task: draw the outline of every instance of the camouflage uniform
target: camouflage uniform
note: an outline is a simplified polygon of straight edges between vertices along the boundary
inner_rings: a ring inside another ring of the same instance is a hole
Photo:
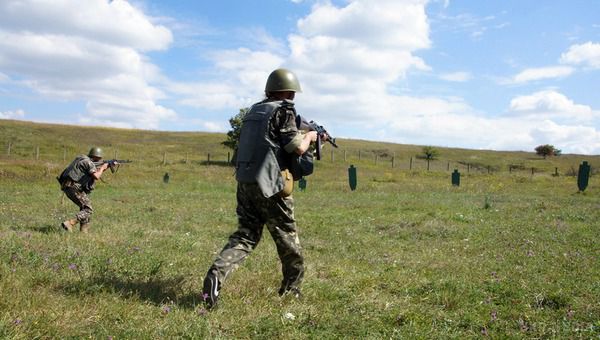
[[[81,209],[76,215],[76,220],[82,224],[89,224],[93,210],[89,195],[94,188],[95,180],[92,174],[97,171],[96,166],[88,156],[80,155],[62,172],[58,179],[61,184],[61,189],[71,201],[72,201]]]
[[[286,168],[292,152],[298,148],[302,141],[302,137],[297,128],[295,120],[296,114],[292,101],[275,102],[277,108],[267,122],[268,126],[265,139],[270,142],[277,159],[269,168],[276,168],[278,178],[268,178],[266,184],[259,179],[255,181],[243,179],[240,158],[243,159],[243,154],[238,154],[237,173],[237,201],[238,229],[230,236],[229,240],[208,271],[204,283],[204,290],[205,298],[215,296],[212,300],[206,302],[211,306],[215,303],[221,286],[231,272],[255,249],[261,238],[264,224],[266,226],[275,242],[282,266],[283,278],[279,292],[280,296],[290,291],[297,293],[304,275],[303,257],[294,216],[294,205],[292,196],[284,197],[276,193],[282,190],[279,186],[281,177],[280,171]],[[271,105],[274,101],[268,99],[252,107],[262,104]],[[246,120],[242,128],[240,144],[244,142],[244,127]],[[269,160],[266,156],[264,161],[258,161],[263,167]],[[249,140],[253,143],[260,143],[260,140]],[[246,118],[253,112],[252,108]]]

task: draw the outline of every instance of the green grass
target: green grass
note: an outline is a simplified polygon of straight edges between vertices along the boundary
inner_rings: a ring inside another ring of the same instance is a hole
[[[519,153],[442,149],[439,163],[469,159],[506,169],[509,163],[535,164],[541,172],[518,171],[512,173],[462,170],[461,187],[452,187],[445,166],[430,172],[397,167],[362,156],[371,151],[414,157],[421,147],[354,141],[338,141],[348,152],[361,150],[361,158],[344,159],[340,149],[335,162],[327,158],[317,164],[316,173],[308,178],[307,192],[295,192],[297,218],[307,266],[302,299],[278,298],[280,267],[273,242],[267,232],[256,250],[225,283],[218,309],[207,313],[199,302],[202,277],[229,234],[236,229],[235,184],[232,167],[202,164],[208,153],[224,158],[228,152],[219,145],[224,134],[175,133],[75,127],[0,121],[0,145],[15,144],[11,157],[0,155],[0,338],[26,339],[43,337],[148,338],[473,338],[486,334],[496,338],[596,338],[600,337],[600,268],[598,242],[600,230],[600,184],[594,175],[585,193],[577,193],[576,177],[551,175],[555,168],[577,167],[581,160],[600,165],[600,157],[568,155],[546,160],[538,159],[531,153]],[[135,161],[113,174],[107,173],[92,196],[94,211],[91,235],[67,234],[58,229],[60,222],[77,211],[75,205],[62,197],[54,178],[64,167],[62,145],[69,145],[68,161],[94,144]],[[358,167],[358,189],[350,192],[347,182],[347,166],[351,163]],[[43,151],[37,161],[32,151],[38,144]],[[169,185],[161,182],[165,171],[172,176]],[[172,156],[165,166],[162,161],[165,150]]]

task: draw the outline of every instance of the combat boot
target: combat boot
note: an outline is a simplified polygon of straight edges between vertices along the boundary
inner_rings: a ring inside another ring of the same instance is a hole
[[[89,231],[89,223],[81,223],[80,226],[80,232],[84,233],[88,233]]]
[[[62,228],[69,232],[72,232],[73,227],[78,223],[77,219],[70,219],[65,221],[61,223]]]
[[[203,286],[203,299],[207,308],[207,309],[211,309],[215,307],[217,303],[220,289],[220,285],[219,281],[216,276],[212,271],[209,271],[204,281]]]

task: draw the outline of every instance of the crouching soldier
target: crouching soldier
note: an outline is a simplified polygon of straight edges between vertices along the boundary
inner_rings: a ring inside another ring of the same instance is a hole
[[[90,218],[93,211],[89,195],[94,188],[96,180],[100,179],[103,173],[110,166],[106,163],[97,166],[102,159],[103,155],[102,150],[97,147],[92,147],[87,155],[81,155],[77,156],[58,178],[62,190],[70,200],[74,202],[80,209],[74,219],[69,219],[61,223],[62,228],[69,232],[79,223],[81,232],[87,233],[89,229]]]

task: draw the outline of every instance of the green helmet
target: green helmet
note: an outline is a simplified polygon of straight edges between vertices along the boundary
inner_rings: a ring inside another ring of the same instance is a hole
[[[89,152],[88,155],[90,157],[95,157],[102,158],[103,156],[103,152],[101,148],[97,147],[92,147]]]
[[[299,81],[294,73],[286,69],[281,68],[273,71],[269,76],[266,85],[265,89],[265,93],[274,92],[289,91],[298,92],[302,92]]]

